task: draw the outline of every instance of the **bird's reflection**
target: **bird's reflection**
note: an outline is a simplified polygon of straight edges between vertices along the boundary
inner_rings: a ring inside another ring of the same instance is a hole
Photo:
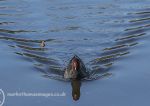
[[[81,80],[76,79],[73,79],[71,80],[72,92],[73,101],[74,99],[75,101],[79,100],[80,96],[80,90],[81,84]]]

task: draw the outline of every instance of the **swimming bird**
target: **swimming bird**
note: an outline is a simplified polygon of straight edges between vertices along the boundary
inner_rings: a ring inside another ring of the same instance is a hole
[[[45,47],[45,41],[43,41],[45,40],[41,41],[40,45],[41,47]]]
[[[70,60],[70,61],[66,69],[65,70],[64,74],[64,78],[69,79],[76,79],[81,80],[81,79],[86,77],[87,75],[88,77],[88,71],[87,73],[86,68],[82,60],[76,55]]]

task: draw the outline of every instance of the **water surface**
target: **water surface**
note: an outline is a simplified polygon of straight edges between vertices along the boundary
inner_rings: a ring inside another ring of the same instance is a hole
[[[148,82],[150,73],[149,72],[150,67],[148,63],[150,59],[149,55],[150,51],[149,43],[150,25],[150,0],[144,0],[143,1],[137,0],[91,0],[67,0],[63,1],[57,0],[14,0],[10,1],[6,0],[0,0],[0,69],[0,86],[4,91],[5,93],[10,92],[66,92],[66,97],[50,97],[46,98],[42,97],[6,97],[5,105],[25,106],[28,105],[43,105],[47,106],[52,105],[92,105],[97,106],[101,105],[106,106],[127,106],[125,105],[134,106],[149,105],[150,92],[149,91],[150,85]],[[62,76],[63,71],[59,71],[64,69],[74,54],[78,55],[82,59],[89,70],[98,70],[93,74],[101,76],[107,73],[110,75],[93,81],[88,81],[82,82],[80,100],[74,103],[71,96],[72,89],[71,88],[71,84],[72,83],[44,77],[45,75]],[[41,48],[40,44],[44,39],[46,46]]]

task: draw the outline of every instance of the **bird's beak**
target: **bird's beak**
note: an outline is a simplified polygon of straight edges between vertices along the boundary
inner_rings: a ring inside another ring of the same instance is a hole
[[[75,69],[76,70],[77,70],[76,66]]]

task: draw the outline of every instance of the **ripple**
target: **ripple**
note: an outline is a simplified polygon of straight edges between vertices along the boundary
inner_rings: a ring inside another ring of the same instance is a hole
[[[139,15],[144,14],[150,14],[150,11],[145,11],[141,12],[137,12],[134,14],[141,14]]]
[[[137,22],[150,20],[150,18],[140,18],[142,19],[137,19],[131,20],[128,22]]]
[[[35,32],[37,31],[33,31],[21,30],[10,30],[4,29],[0,29],[0,32],[13,34],[19,33],[23,33],[27,32],[25,33],[30,32]]]
[[[145,25],[136,27],[134,27],[125,29],[124,31],[137,30],[150,27],[150,24]]]
[[[37,47],[37,48],[27,46],[21,45],[16,45],[19,47],[26,50],[33,51],[46,51],[48,49],[46,48],[41,48]]]
[[[107,63],[113,61],[116,59],[125,55],[129,54],[130,52],[127,51],[127,52],[118,53],[104,56],[102,57],[96,58],[96,59],[91,61],[92,64],[98,64],[101,63],[99,64],[105,63],[109,64]]]
[[[16,22],[0,22],[0,25],[4,25],[13,24]]]
[[[120,38],[118,38],[114,41],[122,41],[131,39],[140,37],[146,35],[146,33],[142,33],[140,34],[130,35]]]
[[[18,38],[5,36],[0,36],[0,39],[8,40],[20,42],[29,42],[36,43],[40,43],[44,40],[34,40],[22,38]],[[43,41],[50,42],[56,40],[54,39],[47,39]]]

